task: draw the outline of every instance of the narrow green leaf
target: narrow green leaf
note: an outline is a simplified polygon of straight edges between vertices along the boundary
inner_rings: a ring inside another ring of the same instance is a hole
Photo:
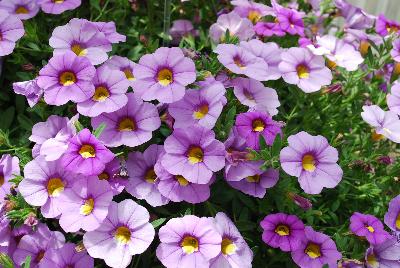
[[[76,128],[77,132],[79,132],[84,129],[83,125],[78,121],[75,121],[74,124]]]
[[[24,265],[23,267],[26,268],[30,268],[31,258],[31,257],[32,256],[28,255],[25,260]]]
[[[2,115],[0,118],[0,128],[4,130],[5,130],[9,129],[13,121],[15,114],[15,110],[14,106],[11,106],[3,112],[2,111]]]
[[[0,253],[0,266],[6,268],[14,268],[14,264],[11,258],[5,254],[4,253]]]
[[[166,218],[161,218],[157,219],[150,223],[152,224],[154,228],[156,228],[162,225],[166,220]]]
[[[98,138],[104,130],[106,126],[106,124],[105,123],[101,123],[93,132],[93,135]]]

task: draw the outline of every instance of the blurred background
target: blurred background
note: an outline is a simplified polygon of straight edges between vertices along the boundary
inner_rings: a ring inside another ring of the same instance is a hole
[[[371,14],[378,15],[382,13],[387,17],[391,19],[400,20],[400,7],[399,9],[400,0],[350,0],[347,2],[349,2],[365,10],[369,13]]]

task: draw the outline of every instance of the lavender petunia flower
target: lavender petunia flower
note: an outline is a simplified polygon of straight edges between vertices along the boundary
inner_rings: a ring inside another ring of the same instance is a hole
[[[0,203],[3,201],[6,196],[6,195],[10,193],[11,184],[10,180],[14,178],[15,176],[19,176],[20,174],[19,160],[17,157],[9,155],[10,154],[3,154],[0,159]]]
[[[296,250],[292,251],[291,255],[293,260],[299,267],[304,268],[322,268],[324,264],[336,265],[337,261],[342,257],[341,253],[337,250],[335,243],[330,237],[322,233],[314,231],[312,227],[306,226],[304,230],[304,234],[305,236],[301,243],[300,247]]]
[[[77,252],[75,249],[76,245],[72,243],[66,243],[64,246],[58,249],[49,249],[44,255],[42,260],[40,264],[41,267],[64,268],[74,267],[75,268],[94,268],[94,259],[89,256],[86,252]]]
[[[394,61],[399,62],[400,62],[400,39],[396,39],[392,44],[393,44],[393,47],[391,51],[391,55]]]
[[[148,54],[141,57],[138,63],[133,70],[133,74],[136,79],[133,83],[136,93],[145,101],[157,100],[163,103],[171,103],[182,99],[185,93],[185,87],[196,80],[196,72],[194,62],[189,58],[185,57],[181,49],[176,47],[171,48],[161,47],[156,50],[153,54]]]
[[[37,82],[38,86],[44,89],[44,98],[47,103],[53,105],[61,105],[65,104],[70,100],[74,102],[82,102],[92,97],[95,90],[92,80],[96,72],[96,70],[87,58],[83,57],[79,57],[74,53],[70,51],[66,51],[63,55],[56,55],[51,58],[46,66],[45,66],[40,70]]]
[[[129,58],[114,55],[103,64],[103,65],[115,70],[119,70],[123,72],[124,73],[126,78],[129,82],[131,87],[133,86],[133,81],[137,80],[136,79],[133,75],[134,69],[136,65],[135,63],[128,59]]]
[[[150,245],[154,238],[155,232],[154,228],[149,222],[150,215],[146,209],[129,199],[119,203],[111,202],[108,216],[97,230],[85,233],[83,240],[84,245],[91,257],[104,259],[108,266],[116,268],[123,268],[128,266],[131,261],[133,255],[140,254],[144,252]]]
[[[384,217],[384,221],[387,226],[394,232],[398,234],[400,233],[400,195],[397,196],[391,200],[388,206],[388,210]]]
[[[81,4],[81,0],[56,0],[58,1],[52,0],[38,0],[38,4],[40,5],[43,12],[51,14],[60,14],[68,10],[72,10],[80,6]]]
[[[282,77],[287,83],[296,85],[306,93],[314,92],[320,90],[322,86],[329,85],[332,80],[332,75],[330,70],[325,66],[325,62],[323,56],[313,55],[307,48],[302,48],[292,47],[281,54],[282,61],[279,65],[279,68],[282,73]]]
[[[372,215],[355,212],[350,218],[350,229],[354,234],[358,236],[365,237],[371,245],[375,245],[379,244],[383,242],[391,236],[385,231],[382,222],[374,216]]]
[[[13,83],[13,88],[15,93],[17,94],[24,95],[26,98],[30,107],[32,107],[39,101],[43,94],[43,89],[38,86],[37,83],[37,79],[26,81],[21,82],[17,82]]]
[[[317,194],[321,192],[324,187],[329,188],[334,188],[341,180],[343,175],[343,171],[337,163],[338,159],[338,152],[334,147],[330,146],[326,138],[322,136],[313,136],[303,131],[293,135],[289,136],[288,139],[289,146],[282,149],[280,153],[280,160],[282,169],[289,175],[298,177],[298,180],[302,189],[309,194]]]
[[[244,18],[248,18],[251,22],[256,23],[263,17],[265,16],[274,14],[272,8],[266,5],[247,0],[234,0],[230,2],[234,6],[235,6],[234,10],[240,17]]]
[[[154,207],[164,205],[168,203],[169,199],[163,196],[158,189],[159,179],[155,171],[155,167],[154,167],[160,156],[164,154],[164,150],[162,145],[151,144],[143,153],[135,152],[129,154],[127,162],[127,167],[129,176],[128,183],[125,190],[138,199],[144,199],[149,204]]]
[[[334,2],[336,6],[339,10],[340,11],[340,15],[345,18],[345,23],[344,27],[346,28],[357,29],[368,29],[372,28],[375,21],[375,16],[366,13],[364,10],[349,3],[345,0],[335,0]]]
[[[128,100],[126,93],[129,87],[129,83],[126,79],[124,73],[118,70],[111,70],[106,66],[102,66],[96,69],[96,74],[92,81],[95,87],[94,93],[92,97],[85,101],[77,104],[77,109],[80,114],[92,117],[98,116],[102,113],[110,113],[116,111],[120,109],[127,104]]]
[[[93,128],[97,128],[103,122],[106,126],[104,130],[99,137],[99,138],[106,146],[115,147],[122,145],[133,147],[140,145],[148,141],[152,138],[152,132],[158,129],[161,124],[157,109],[154,104],[144,102],[138,97],[136,93],[127,93],[128,101],[126,105],[117,111],[108,114],[104,113],[96,117],[92,118],[92,124]]]
[[[82,19],[73,18],[65,25],[56,27],[53,32],[49,40],[50,46],[54,48],[54,55],[64,54],[67,51],[71,51],[80,57],[86,57],[94,65],[100,64],[107,60],[108,58],[107,52],[112,50],[111,44],[103,33],[98,30],[98,28],[89,21]]]
[[[8,55],[12,53],[15,47],[15,43],[25,34],[23,23],[17,16],[9,14],[7,11],[0,9],[0,34],[1,38],[0,41],[0,57]]]
[[[200,218],[192,215],[187,215],[181,218],[175,218],[171,219],[163,226],[159,229],[159,238],[161,242],[157,248],[156,254],[161,263],[168,268],[189,267],[209,267],[209,262],[221,252],[222,237],[218,232],[213,221],[213,219],[204,217]]]
[[[35,16],[39,11],[39,7],[37,3],[37,1],[27,0],[4,0],[0,2],[0,9],[6,10],[9,14],[13,14],[14,15],[20,19],[23,20],[29,19]]]
[[[106,180],[109,184],[111,187],[113,194],[116,195],[122,192],[126,186],[127,182],[126,178],[122,178],[119,176],[119,172],[121,168],[121,163],[119,159],[115,157],[112,161],[106,164],[104,169],[98,176],[99,180]]]
[[[169,33],[172,37],[173,38],[173,42],[179,44],[180,39],[185,36],[191,35],[195,36],[198,35],[198,31],[194,30],[194,26],[190,20],[181,19],[173,21],[172,25],[169,31]]]
[[[394,83],[392,86],[390,93],[390,94],[387,95],[387,104],[390,110],[398,115],[400,115],[400,83]]]
[[[384,37],[390,34],[394,33],[398,33],[400,29],[400,24],[397,22],[396,21],[387,19],[383,14],[379,15],[375,25],[375,29],[378,34]]]
[[[171,135],[167,137],[164,143],[164,148],[166,152],[161,161],[162,166],[170,173],[174,175],[181,175],[187,180],[194,183],[202,184],[206,184],[211,180],[213,172],[217,172],[223,168],[225,164],[225,148],[223,143],[215,139],[215,135],[213,131],[197,125],[191,126],[193,127],[182,129],[175,129]]]
[[[116,44],[114,43],[126,42],[126,36],[118,33],[116,30],[116,27],[115,22],[111,21],[112,22],[95,22],[87,21],[90,23],[94,25],[100,32],[104,34],[107,40],[111,43]]]
[[[303,223],[298,217],[294,215],[290,215],[282,213],[278,213],[272,214],[266,216],[260,223],[263,230],[262,238],[264,242],[270,246],[275,248],[279,248],[284,251],[296,251],[301,245],[301,243],[304,238],[304,229],[305,227]]]
[[[367,268],[400,268],[400,261],[399,263],[400,255],[400,246],[396,238],[391,238],[382,243],[378,245],[372,246],[367,249],[365,256],[365,264]]]
[[[68,148],[61,159],[61,164],[65,169],[65,170],[83,174],[88,176],[95,175],[99,175],[104,169],[106,164],[110,162],[114,159],[114,154],[109,150],[100,142],[97,139],[94,135],[92,135],[88,129],[84,129],[68,141]]]
[[[225,38],[226,32],[229,31],[229,35],[237,37],[239,40],[243,41],[251,39],[255,33],[253,29],[253,25],[251,21],[246,18],[242,18],[235,12],[231,12],[227,14],[223,14],[218,17],[217,22],[210,26],[209,34],[212,40],[217,43],[223,42]]]
[[[216,213],[215,219],[216,230],[218,231],[222,238],[220,253],[219,255],[210,261],[210,268],[233,267],[248,268],[252,268],[253,253],[242,236],[237,228],[231,220],[222,212]]]

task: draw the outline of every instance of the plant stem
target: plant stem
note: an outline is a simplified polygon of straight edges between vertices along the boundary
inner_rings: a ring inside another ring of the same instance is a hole
[[[164,0],[164,13],[163,26],[163,30],[164,36],[168,36],[170,27],[171,8],[171,0]],[[163,46],[168,46],[169,42],[165,37],[163,40]]]

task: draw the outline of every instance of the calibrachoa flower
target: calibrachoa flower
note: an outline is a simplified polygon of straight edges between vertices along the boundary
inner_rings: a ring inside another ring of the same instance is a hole
[[[68,148],[61,159],[62,166],[68,171],[71,171],[77,173],[81,173],[88,176],[95,175],[99,175],[104,169],[106,164],[110,162],[114,159],[114,154],[109,150],[100,142],[97,139],[94,135],[92,135],[88,129],[84,129],[68,141]]]
[[[324,187],[329,188],[334,188],[341,180],[343,175],[343,171],[337,163],[338,159],[338,152],[334,147],[330,146],[326,138],[322,136],[313,136],[303,131],[288,137],[288,142],[289,146],[282,149],[280,153],[280,160],[282,169],[289,175],[298,177],[298,180],[302,189],[309,194],[317,194],[321,192]]]
[[[349,3],[345,0],[335,0],[334,2],[336,6],[339,10],[340,11],[340,15],[345,18],[345,23],[344,27],[346,28],[357,29],[369,29],[374,26],[373,25],[376,19],[376,17],[372,15],[366,13],[364,10]]]
[[[116,30],[116,26],[114,21],[108,22],[96,22],[86,21],[96,26],[99,31],[104,34],[107,40],[111,43],[116,43],[125,42],[126,40],[126,36],[118,33]]]
[[[399,263],[400,256],[400,246],[396,238],[391,238],[382,243],[378,245],[372,246],[367,249],[365,256],[365,263],[367,268],[400,268],[400,261]]]
[[[41,262],[40,266],[43,267],[64,268],[68,267],[81,268],[94,268],[94,259],[89,256],[86,252],[77,252],[75,249],[76,245],[72,243],[66,243],[62,248],[56,249],[50,249],[46,251]]]
[[[210,261],[210,268],[235,267],[252,268],[253,253],[232,221],[222,212],[218,212],[215,217],[215,221],[216,229],[222,238],[220,253],[219,255]]]
[[[106,180],[109,184],[110,185],[114,195],[121,193],[124,189],[127,183],[127,182],[126,178],[121,178],[119,174],[119,172],[121,168],[121,164],[120,160],[116,157],[115,159],[110,162],[106,164],[104,170],[97,177],[101,180]]]
[[[259,150],[260,148],[259,140],[260,136],[263,136],[265,140],[267,145],[272,145],[275,139],[276,135],[281,134],[281,124],[273,120],[267,113],[258,111],[248,112],[239,114],[236,118],[235,126],[239,135],[246,140],[246,145],[252,149]]]
[[[41,8],[45,13],[56,14],[60,14],[68,10],[72,10],[80,6],[81,4],[81,0],[56,0],[58,1],[52,0],[38,0],[38,4],[40,4]]]
[[[209,267],[209,262],[221,252],[222,237],[218,232],[215,226],[213,219],[204,217],[200,218],[193,215],[187,215],[181,218],[175,218],[171,219],[163,226],[159,229],[159,238],[161,242],[157,248],[156,254],[161,263],[168,268],[189,267]]]
[[[11,184],[10,180],[14,178],[15,176],[19,176],[20,174],[19,160],[17,157],[9,155],[10,154],[5,154],[1,156],[0,161],[0,203],[4,200],[5,196],[10,193]]]
[[[260,223],[263,230],[262,238],[264,242],[270,246],[275,248],[279,248],[284,251],[294,251],[298,249],[301,245],[301,243],[304,238],[304,229],[305,227],[303,223],[298,217],[294,215],[290,215],[282,213],[277,213],[275,214],[271,214],[266,216]]]
[[[396,62],[400,62],[400,39],[397,39],[392,43],[393,47],[391,51],[391,55],[394,61],[395,60]]]
[[[390,92],[391,93],[387,95],[387,103],[388,107],[390,110],[398,115],[400,115],[400,83],[394,83],[392,87]]]
[[[47,218],[53,218],[58,217],[61,213],[61,209],[64,205],[61,197],[62,197],[67,189],[71,188],[74,181],[80,178],[79,176],[68,171],[65,171],[61,165],[59,160],[55,161],[47,162],[43,156],[38,156],[26,165],[24,169],[24,178],[19,185],[18,188],[21,194],[29,205],[40,206],[42,215]]]
[[[230,2],[234,6],[235,6],[234,10],[237,14],[243,18],[247,18],[254,23],[258,22],[261,18],[267,15],[271,15],[274,13],[273,12],[272,8],[263,4],[254,2],[253,1],[243,0],[234,0]]]
[[[171,48],[161,47],[156,50],[153,54],[148,54],[141,57],[138,63],[133,70],[133,74],[136,79],[133,83],[135,91],[142,99],[146,101],[157,100],[163,103],[171,103],[182,99],[185,93],[185,87],[196,80],[196,72],[194,62],[189,58],[185,57],[181,49],[176,47]]]
[[[389,111],[383,111],[378,105],[373,105],[369,106],[365,105],[361,114],[362,118],[366,122],[371,126],[375,128],[375,133],[379,135],[374,139],[380,139],[386,137],[392,141],[400,144],[400,122],[399,118],[395,112]]]
[[[194,30],[194,26],[190,20],[180,19],[175,21],[174,20],[169,32],[173,39],[173,41],[179,44],[180,39],[185,36],[190,35],[196,36],[198,34],[196,30]]]
[[[350,219],[350,230],[358,236],[365,237],[370,244],[375,245],[379,244],[383,242],[391,236],[384,230],[382,222],[374,216],[372,215],[355,212]]]
[[[187,180],[194,183],[207,184],[211,179],[213,172],[217,172],[223,168],[225,164],[225,148],[223,143],[215,139],[215,135],[213,131],[197,125],[191,126],[193,127],[182,129],[175,129],[171,135],[167,137],[164,143],[164,148],[166,152],[161,161],[162,166],[170,173],[174,175],[181,175]]]
[[[99,138],[106,146],[115,147],[122,145],[133,147],[140,145],[148,141],[152,138],[152,132],[158,129],[161,124],[157,109],[153,104],[142,101],[136,93],[127,93],[128,101],[126,105],[117,111],[110,113],[104,113],[96,117],[92,118],[92,124],[93,128],[98,128],[103,122],[106,126],[104,130],[99,137]]]
[[[269,37],[274,35],[279,36],[283,36],[286,34],[281,28],[277,22],[267,22],[259,21],[254,27],[254,29],[257,35],[264,37]]]
[[[379,15],[376,21],[375,28],[376,32],[383,37],[390,34],[399,32],[400,28],[400,24],[397,22],[396,21],[387,19],[383,14]]]
[[[274,7],[274,8],[276,11],[276,20],[282,30],[292,35],[297,35],[304,36],[304,24],[302,18],[302,14],[294,9],[290,9],[281,7],[278,9]],[[273,6],[274,6],[274,2],[272,2]]]
[[[169,114],[175,119],[174,128],[185,128],[195,124],[198,124],[207,128],[212,129],[221,113],[223,108],[225,99],[224,95],[226,91],[222,83],[218,82],[214,82],[199,89],[191,89],[187,91],[183,99],[180,100],[169,105],[168,110]]]
[[[331,71],[325,66],[325,61],[322,56],[314,55],[306,48],[292,47],[281,54],[282,61],[279,65],[279,68],[282,73],[282,77],[286,83],[298,85],[297,86],[306,93],[314,92],[320,90],[322,86],[328,85],[331,83],[332,77]]]
[[[126,79],[130,82],[130,86],[133,86],[133,81],[137,80],[136,79],[133,75],[133,71],[136,65],[135,63],[128,59],[129,58],[114,55],[103,64],[104,66],[108,66],[109,68],[122,71],[125,75]]]
[[[154,207],[164,205],[168,203],[169,199],[163,196],[158,189],[159,180],[154,167],[160,156],[165,153],[162,145],[151,144],[143,153],[137,152],[133,152],[128,155],[127,166],[129,177],[129,181],[125,190],[138,199],[144,199],[149,204]]]
[[[23,23],[17,16],[9,14],[7,11],[0,9],[0,34],[1,38],[0,41],[0,57],[8,55],[12,53],[15,47],[15,43],[25,34]]]
[[[251,39],[255,34],[252,23],[249,19],[245,18],[241,18],[236,12],[231,12],[228,14],[223,14],[218,17],[217,22],[211,25],[209,32],[210,37],[214,42],[218,43],[222,41],[223,42],[225,38],[226,32],[229,31],[229,35],[237,37],[239,40],[243,41]]]
[[[60,105],[66,104],[70,100],[74,102],[82,102],[92,97],[95,90],[92,80],[96,72],[95,68],[87,58],[76,56],[76,54],[70,51],[66,51],[65,53],[53,56],[49,61],[47,65],[40,70],[37,82],[38,86],[44,89],[44,98],[47,104]]]
[[[110,69],[106,66],[102,66],[96,69],[96,74],[92,81],[95,87],[94,93],[92,97],[85,101],[77,104],[77,109],[80,114],[92,117],[98,116],[102,113],[110,113],[120,109],[128,103],[128,99],[125,93],[126,93],[129,87],[129,83],[126,79],[124,73],[118,70],[114,70]]]
[[[37,83],[37,79],[33,79],[35,80],[31,80],[22,82],[17,82],[13,83],[13,88],[15,93],[17,94],[24,95],[27,99],[29,106],[32,107],[37,103],[42,96],[43,94],[43,89],[38,86]]]
[[[6,10],[9,14],[13,14],[19,18],[19,19],[24,20],[29,19],[35,16],[39,11],[39,7],[37,3],[37,1],[27,0],[4,0],[0,2],[0,9]]]
[[[306,226],[304,230],[304,238],[301,242],[301,244],[297,250],[292,251],[291,255],[293,260],[299,267],[304,268],[322,268],[326,264],[332,265],[336,265],[337,261],[342,257],[341,253],[337,250],[335,243],[330,237],[322,233],[314,231],[312,227]]]
[[[391,200],[388,206],[388,210],[384,217],[384,221],[387,226],[393,231],[397,233],[400,233],[400,195],[397,196]]]
[[[155,232],[154,228],[149,222],[150,217],[147,210],[130,199],[127,199],[119,203],[111,202],[109,210],[109,214],[102,224],[97,230],[85,233],[83,237],[83,243],[91,257],[104,259],[107,265],[116,268],[123,268],[128,266],[132,259],[132,255],[141,254],[149,247],[154,238]]]

